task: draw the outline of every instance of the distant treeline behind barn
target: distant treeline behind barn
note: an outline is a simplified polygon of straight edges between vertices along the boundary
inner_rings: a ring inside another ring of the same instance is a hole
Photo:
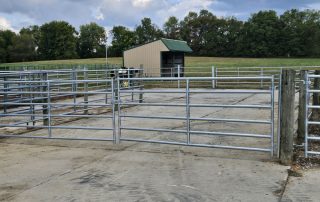
[[[143,18],[133,31],[123,26],[115,26],[109,31],[113,41],[108,49],[108,55],[114,57],[122,56],[122,51],[130,47],[165,37],[165,38],[178,39],[187,41],[193,51],[192,55],[197,56],[242,57],[320,57],[320,12],[316,10],[307,10],[301,11],[294,9],[287,11],[280,15],[271,10],[255,13],[246,21],[242,21],[232,17],[221,18],[216,16],[207,10],[201,10],[199,13],[191,12],[180,21],[180,20],[173,16],[168,19],[161,28],[153,23],[150,18]],[[69,59],[76,58],[93,58],[105,56],[105,46],[106,38],[104,28],[95,23],[92,23],[80,26],[79,31],[67,22],[63,21],[53,21],[40,26],[35,25],[21,29],[18,34],[8,30],[4,30],[0,31],[0,63],[39,60]]]

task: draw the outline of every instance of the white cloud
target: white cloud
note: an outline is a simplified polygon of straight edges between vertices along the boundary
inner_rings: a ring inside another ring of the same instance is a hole
[[[210,11],[215,15],[219,17],[231,16],[235,16],[243,20],[247,19],[250,14],[262,9],[272,9],[280,11],[292,8],[307,8],[320,9],[320,5],[319,0],[307,0],[303,1],[299,0],[258,0],[254,1],[236,0],[62,0],[24,0],[22,4],[20,0],[0,0],[0,13],[1,19],[0,26],[17,30],[23,27],[35,24],[39,25],[54,20],[63,20],[68,22],[78,29],[80,25],[92,22],[96,22],[102,26],[108,26],[121,25],[132,28],[139,24],[142,18],[147,17],[151,18],[153,23],[161,27],[169,16],[176,16],[181,20],[191,11],[199,12],[202,8]]]
[[[101,10],[101,7],[96,8],[98,9],[91,9],[93,10],[93,14],[92,14],[95,19],[98,20],[104,20],[104,15]]]
[[[15,31],[18,31],[14,29],[11,24],[10,21],[9,21],[5,18],[0,16],[0,30],[9,30],[17,32]]]
[[[319,10],[320,8],[320,3],[310,3],[312,4],[307,4],[306,7],[302,8],[305,9],[315,9]]]
[[[180,0],[179,2],[174,4],[175,5],[169,4],[168,4],[163,8],[157,11],[156,14],[158,19],[156,20],[162,23],[161,25],[163,24],[166,19],[170,16],[175,16],[180,19],[181,19],[187,15],[190,11],[194,11],[197,12],[202,9],[205,9],[210,10],[209,8],[216,2],[212,0],[200,0],[196,1],[186,0]]]
[[[141,8],[146,8],[149,4],[150,6],[151,1],[152,0],[132,0],[132,4],[134,7]]]

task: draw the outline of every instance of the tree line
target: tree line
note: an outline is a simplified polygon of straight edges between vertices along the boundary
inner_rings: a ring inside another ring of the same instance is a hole
[[[112,39],[111,45],[108,49],[108,56],[122,56],[122,51],[136,45],[152,41],[163,37],[187,41],[193,51],[192,55],[201,56],[244,57],[320,57],[320,12],[316,10],[302,10],[293,9],[287,11],[278,16],[274,10],[262,11],[252,14],[248,20],[244,21],[239,20],[233,17],[219,18],[206,9],[199,12],[190,12],[181,20],[173,16],[169,17],[161,28],[152,22],[150,18],[143,18],[140,23],[132,30],[124,26],[114,26],[110,32]],[[82,58],[105,57],[105,52],[106,34],[104,28],[95,23],[81,25],[79,31],[67,22],[63,21],[53,21],[40,26],[36,25],[21,29],[18,34],[8,30],[0,30],[0,62],[6,62]]]

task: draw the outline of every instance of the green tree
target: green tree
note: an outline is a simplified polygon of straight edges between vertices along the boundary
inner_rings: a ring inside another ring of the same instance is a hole
[[[112,41],[112,45],[110,48],[109,52],[111,56],[115,56],[117,57],[122,56],[122,52],[126,49],[135,45],[136,38],[134,32],[123,26],[114,26],[112,30],[111,29]]]
[[[189,13],[180,24],[181,28],[181,35],[182,39],[187,41],[189,43],[195,54],[200,55],[206,55],[211,56],[216,54],[215,47],[216,47],[218,26],[218,21],[217,17],[207,10],[201,10],[199,14],[193,12],[189,12]]]
[[[135,31],[136,39],[136,43],[139,44],[147,43],[148,42],[161,38],[163,35],[162,31],[154,24],[152,22],[150,18],[144,18],[141,20],[141,24],[136,27]]]
[[[268,57],[277,56],[281,55],[282,50],[278,47],[281,41],[281,33],[282,27],[278,16],[275,11],[269,10],[271,11],[260,11],[252,15],[249,19],[244,25],[242,46],[242,52],[245,56],[258,57]]]
[[[10,60],[10,55],[8,53],[8,48],[13,44],[15,36],[17,35],[13,32],[9,30],[0,30],[0,62],[2,63],[9,62]]]
[[[306,17],[304,27],[305,31],[303,36],[302,37],[305,41],[306,46],[305,47],[305,55],[308,56],[315,57],[319,57],[320,55],[320,11],[314,10],[305,10]]]
[[[280,45],[281,45],[283,51],[282,55],[290,57],[291,56],[301,56],[305,55],[304,48],[305,45],[302,37],[305,30],[304,29],[305,13],[300,11],[296,9],[292,9],[292,10],[284,12],[280,17],[280,20],[283,25],[282,33],[281,34],[282,40]]]
[[[208,51],[210,52],[210,50],[214,50],[215,57],[216,56],[237,56],[238,52],[239,43],[240,43],[239,39],[241,35],[241,31],[243,27],[243,25],[242,21],[239,21],[235,18],[230,17],[232,18],[223,18],[216,20],[216,28],[212,30],[215,32],[213,33],[209,31],[210,34],[214,36],[215,43],[209,47]],[[210,36],[206,39],[208,40],[208,45],[212,43]]]
[[[165,37],[172,39],[181,39],[180,34],[180,28],[179,21],[176,17],[172,16],[170,17],[169,17],[167,21],[164,23],[163,30]]]
[[[106,38],[105,29],[97,24],[92,22],[92,23],[80,26],[79,48],[79,54],[81,58],[101,57],[105,55],[105,48]]]
[[[34,25],[30,26],[26,28],[22,28],[19,33],[21,34],[19,35],[27,34],[32,36],[32,41],[33,39],[34,44],[36,44],[36,46],[39,46],[40,36],[40,27],[37,25]]]
[[[77,41],[77,33],[74,27],[68,23],[64,21],[52,21],[41,26],[40,29],[41,34],[40,35],[39,45],[38,52],[41,59],[64,59],[77,58],[78,56],[76,51]]]
[[[23,34],[17,35],[14,37],[13,44],[8,47],[7,53],[8,53],[10,58],[10,62],[27,61],[35,60],[36,58],[36,45],[31,34],[27,34],[25,33]]]

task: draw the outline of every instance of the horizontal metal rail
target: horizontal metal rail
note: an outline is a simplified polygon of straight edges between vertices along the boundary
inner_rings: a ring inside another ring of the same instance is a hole
[[[196,118],[190,117],[190,120],[193,121],[202,121],[221,122],[229,122],[246,123],[265,124],[271,124],[271,122],[270,121],[258,120],[254,120],[236,119],[226,119],[208,118]],[[132,118],[151,119],[166,119],[181,120],[185,120],[185,117],[169,116],[147,116],[129,115],[120,115],[121,117],[128,118]]]
[[[96,141],[115,141],[111,138],[86,138],[74,137],[76,138],[68,137],[55,137],[39,136],[23,135],[1,135],[0,133],[0,137],[7,138],[30,138],[41,139],[45,139],[62,140],[75,140]]]
[[[126,141],[142,142],[149,143],[156,143],[174,145],[188,146],[199,147],[214,148],[225,149],[242,150],[251,151],[266,152],[270,152],[270,149],[266,148],[267,149],[262,148],[248,147],[230,146],[220,145],[202,144],[189,144],[181,142],[160,141],[158,140],[149,140],[130,138],[121,138],[121,140]]]
[[[193,93],[213,93],[226,94],[233,93],[238,94],[236,93],[243,94],[270,94],[270,90],[259,90],[261,91],[255,90],[251,90],[253,91],[247,90],[191,90],[188,92]],[[121,90],[122,93],[186,93],[186,91],[184,90]]]

